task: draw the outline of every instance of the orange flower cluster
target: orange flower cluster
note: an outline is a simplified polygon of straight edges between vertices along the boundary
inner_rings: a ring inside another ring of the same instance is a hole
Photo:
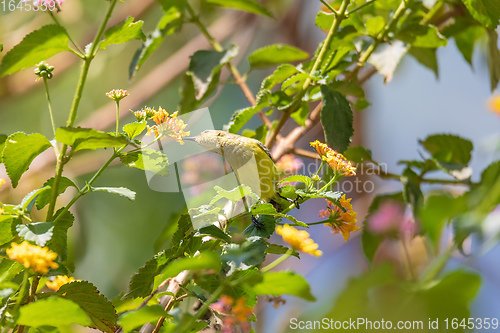
[[[356,176],[356,168],[352,166],[350,162],[341,154],[326,145],[317,140],[309,144],[316,149],[322,160],[328,163],[335,173],[341,174],[345,176]]]
[[[73,277],[69,277],[65,275],[59,275],[52,281],[50,281],[46,282],[46,286],[51,289],[57,291],[58,291],[60,287],[66,284],[76,281],[80,281],[81,280],[77,280]]]
[[[352,198],[346,199],[344,194],[340,199],[341,206],[345,209],[345,212],[340,208],[336,206],[328,200],[327,201],[328,208],[319,212],[319,217],[326,218],[328,219],[328,223],[325,223],[325,226],[330,226],[333,233],[341,233],[347,243],[350,236],[350,232],[358,231],[361,227],[356,226],[357,219],[356,217],[357,213],[353,209],[352,205],[350,202]]]
[[[155,112],[152,118],[156,125],[148,126],[148,134],[154,132],[156,137],[163,136],[163,135],[168,136],[181,144],[185,144],[181,137],[187,136],[191,133],[183,131],[187,125],[182,120],[177,118],[178,113],[177,111],[170,115],[164,109],[160,107],[158,111]]]
[[[251,324],[250,326],[249,320],[252,316],[253,312],[253,308],[246,305],[246,298],[242,297],[235,301],[232,297],[226,295],[222,295],[218,302],[211,304],[211,309],[223,315],[223,333],[244,332],[250,332]]]
[[[53,261],[57,258],[57,254],[45,247],[36,246],[31,244],[27,240],[20,244],[12,243],[12,247],[6,251],[8,255],[11,260],[15,260],[21,263],[25,268],[31,268],[37,272],[44,274],[48,273],[50,267],[51,268],[55,269],[59,267],[59,265]]]
[[[282,236],[283,239],[295,249],[315,256],[322,256],[322,251],[318,250],[318,245],[309,237],[309,233],[303,230],[299,230],[287,224],[283,226],[276,226],[276,233]]]

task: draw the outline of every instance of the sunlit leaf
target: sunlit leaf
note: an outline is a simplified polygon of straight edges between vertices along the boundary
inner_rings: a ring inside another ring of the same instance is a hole
[[[20,315],[17,322],[20,325],[35,327],[46,326],[65,327],[74,324],[78,324],[86,327],[92,323],[85,311],[76,303],[70,300],[59,297],[52,297],[41,299],[23,306],[20,309]]]
[[[263,274],[263,281],[253,286],[253,291],[258,295],[272,295],[276,296],[283,295],[291,295],[299,297],[309,301],[316,301],[315,297],[311,293],[310,288],[306,280],[302,276],[292,272],[269,272]]]
[[[252,13],[270,17],[272,18],[273,16],[270,11],[263,6],[258,2],[254,0],[207,0],[207,2],[216,5],[224,7],[232,8]]]
[[[255,51],[247,58],[251,66],[255,68],[273,66],[279,64],[293,62],[303,60],[308,58],[309,54],[295,47],[289,45],[283,44],[276,44],[272,45],[266,46]]]
[[[142,26],[144,22],[142,21],[133,22],[134,18],[133,17],[129,17],[121,23],[115,26],[110,28],[105,32],[104,39],[99,45],[100,49],[106,49],[106,47],[112,44],[120,44],[125,43],[133,39],[146,40],[146,37],[142,31]]]

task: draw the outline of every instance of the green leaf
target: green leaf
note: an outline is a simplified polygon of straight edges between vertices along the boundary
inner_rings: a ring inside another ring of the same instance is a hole
[[[268,203],[264,203],[256,206],[253,206],[251,211],[253,216],[254,215],[268,215],[282,217],[287,219],[293,222],[294,224],[299,226],[308,228],[309,227],[306,223],[299,221],[294,217],[290,215],[279,213],[277,212],[275,207],[272,204]]]
[[[258,2],[254,0],[207,0],[207,2],[216,5],[223,7],[232,8],[248,12],[273,18],[273,16],[270,11],[263,6]]]
[[[72,147],[74,151],[89,149],[95,150],[95,149],[111,147],[121,147],[130,143],[129,142],[126,137],[122,135],[118,136],[89,128],[59,127],[56,132],[56,140]]]
[[[315,297],[311,293],[310,288],[306,280],[302,276],[292,272],[269,272],[263,274],[263,281],[252,287],[253,291],[258,295],[272,295],[277,296],[287,294],[299,297],[309,301],[316,301]]]
[[[209,205],[212,205],[221,199],[226,199],[231,201],[236,202],[242,199],[242,197],[247,197],[252,198],[256,200],[259,200],[258,196],[253,193],[252,192],[250,187],[245,185],[240,185],[229,191],[228,191],[218,186],[213,186],[217,193],[211,201]]]
[[[24,270],[25,270],[25,267],[17,261],[8,259],[9,258],[4,258],[0,259],[0,286],[4,286],[13,280],[18,274]]]
[[[276,225],[274,216],[269,215],[263,215],[256,217],[256,222],[252,221],[248,226],[242,233],[248,237],[257,236],[262,238],[267,239],[274,233],[275,229],[275,225]]]
[[[141,267],[138,270],[132,277],[129,284],[129,290],[123,297],[123,299],[129,299],[139,297],[145,297],[149,295],[152,291],[155,276],[159,273],[159,269],[160,269],[164,266],[168,259],[165,255],[165,252],[161,252],[149,260]]]
[[[370,35],[376,37],[379,33],[384,27],[386,23],[385,22],[384,18],[380,16],[376,16],[371,18],[366,21],[366,28],[369,34]]]
[[[310,177],[303,175],[293,175],[280,180],[279,184],[295,182],[300,182],[305,184],[306,188],[310,188],[312,181]]]
[[[47,245],[50,249],[58,254],[62,261],[66,261],[68,257],[68,246],[67,242],[68,234],[68,230],[73,224],[75,217],[68,211],[66,211],[63,216],[59,217],[59,215],[63,212],[64,208],[60,208],[54,216],[58,219],[54,222],[54,227],[52,237]]]
[[[483,25],[488,28],[494,29],[498,26],[500,18],[500,3],[495,0],[462,0],[465,5],[472,16]]]
[[[297,190],[296,193],[304,198],[312,199],[315,198],[324,198],[330,201],[339,207],[343,207],[340,204],[339,200],[343,193],[339,191],[335,191],[313,192],[305,192],[301,190]]]
[[[44,207],[50,202],[52,187],[54,180],[54,176],[44,183],[43,187],[43,191],[40,192],[36,198],[36,206],[39,211]],[[61,177],[59,183],[57,196],[65,192],[68,187],[73,187],[78,189],[78,187],[69,179],[65,177]]]
[[[439,77],[437,57],[436,56],[436,48],[429,48],[411,47],[409,50],[409,54],[413,56],[419,63],[433,71],[437,79]]]
[[[251,66],[251,67],[255,68],[272,66],[284,63],[288,63],[303,60],[309,57],[308,53],[297,48],[289,45],[283,44],[273,44],[275,45],[266,46],[255,51],[249,56],[248,60]]]
[[[83,309],[76,303],[70,300],[59,297],[52,297],[41,299],[23,306],[20,309],[20,314],[16,324],[34,327],[47,326],[52,326],[64,328],[73,324],[78,324],[86,327],[92,323]]]
[[[123,129],[126,133],[129,139],[132,140],[143,132],[147,125],[146,121],[141,121],[143,122],[136,122],[128,124],[126,124],[123,128]]]
[[[296,121],[298,125],[305,127],[306,125],[305,121],[308,117],[310,112],[309,103],[305,102],[302,102],[299,109],[291,114],[291,118]]]
[[[239,132],[243,127],[259,110],[259,108],[255,107],[246,107],[248,108],[240,109],[234,112],[229,122],[225,127],[225,128],[228,132],[233,133],[235,134]]]
[[[356,146],[352,147],[349,147],[343,154],[347,159],[358,164],[360,164],[367,161],[372,161],[372,155],[371,150],[369,150],[361,146]]]
[[[22,212],[27,211],[25,210],[31,211],[32,208],[35,200],[38,196],[40,194],[45,191],[45,188],[41,188],[32,191],[24,197],[18,207],[20,207],[20,208]]]
[[[353,115],[349,103],[344,96],[327,85],[322,85],[321,90],[323,97],[323,106],[321,110],[321,122],[325,135],[327,145],[340,153],[344,152],[350,144],[351,138],[354,132],[353,127]]]
[[[102,295],[92,283],[84,281],[77,281],[61,286],[57,293],[63,297],[72,301],[79,305],[87,314],[92,321],[91,327],[96,328],[107,333],[114,333],[118,317],[112,303]]]
[[[68,39],[65,29],[58,25],[53,24],[51,25],[46,25],[39,29],[32,32],[24,37],[22,41],[18,44],[5,55],[0,66],[0,75],[3,76],[14,73],[18,71],[37,64],[49,58],[58,53],[65,51],[70,51],[68,44]]]
[[[200,254],[193,257],[186,257],[175,260],[170,262],[164,269],[161,273],[159,278],[162,282],[168,278],[177,276],[180,273],[185,270],[189,270],[193,271],[200,270],[212,270],[219,271],[221,267],[221,261],[219,257],[216,253],[212,252],[201,252]]]
[[[202,235],[208,235],[221,240],[228,243],[231,242],[231,237],[219,228],[214,225],[209,225],[199,229],[195,235],[195,236]]]
[[[455,135],[445,134],[438,134],[429,136],[424,141],[420,140],[419,142],[443,168],[450,170],[457,170],[467,166],[470,161],[473,148],[472,142],[468,140]]]
[[[315,23],[320,29],[325,30],[330,30],[331,27],[333,23],[335,17],[335,13],[328,13],[321,11],[319,11],[315,19]]]
[[[119,324],[123,329],[126,332],[130,331],[144,324],[152,322],[156,322],[160,317],[167,316],[167,312],[159,305],[151,305],[153,306],[148,306],[135,310],[127,312],[121,315],[119,320]]]
[[[142,26],[144,22],[142,21],[133,22],[134,18],[129,16],[128,18],[121,23],[115,26],[108,29],[105,33],[104,38],[100,43],[99,48],[104,50],[108,46],[112,44],[120,44],[125,43],[133,39],[146,40],[146,37],[142,31]]]
[[[285,254],[287,251],[288,253],[289,248],[282,245],[274,244],[269,244],[267,250],[266,248],[266,253],[269,254]],[[299,252],[293,250],[292,255],[300,259],[300,255]]]
[[[2,161],[2,153],[5,146],[5,142],[7,139],[7,135],[1,134],[0,134],[0,163],[4,163]]]
[[[35,158],[44,151],[51,146],[50,142],[43,135],[36,133],[28,135],[20,131],[9,136],[5,143],[5,147],[2,153],[2,159],[13,186],[14,188],[17,187],[19,180],[23,173],[27,171],[30,165]]]
[[[261,90],[270,90],[276,85],[283,82],[290,77],[300,72],[295,66],[288,64],[283,64],[278,67],[272,74],[265,78],[262,83]]]
[[[12,225],[15,220],[14,216],[3,214],[1,215],[0,216],[0,246],[1,246],[13,240],[15,236],[13,232],[12,231]]]
[[[28,224],[20,224],[15,227],[20,237],[24,238],[26,240],[34,242],[38,245],[44,247],[47,242],[52,238],[54,228],[54,224],[51,222],[36,222]]]
[[[441,34],[435,26],[428,26],[424,29],[425,33],[420,35],[416,35],[414,40],[411,43],[413,47],[430,48],[438,48],[447,45],[447,39],[443,36]]]
[[[129,79],[131,79],[149,57],[158,47],[162,43],[166,36],[171,34],[180,29],[184,23],[183,14],[185,5],[184,0],[161,0],[159,1],[163,8],[164,14],[157,24],[156,29],[151,33],[149,33],[146,39],[134,55],[129,67]]]
[[[242,270],[247,270],[251,266],[256,266],[264,262],[266,255],[267,244],[261,237],[253,236],[247,239],[243,244],[228,244],[224,246],[222,258],[231,268],[233,270],[241,269]]]
[[[100,192],[98,191],[105,192],[115,194],[117,194],[128,199],[134,202],[136,193],[127,188],[121,187],[92,187],[90,188],[91,192]]]
[[[448,195],[432,195],[426,199],[425,203],[419,212],[419,224],[423,233],[426,234],[434,247],[434,249],[436,254],[439,249],[441,233],[446,223],[447,222],[458,214],[462,213],[467,208],[467,204],[464,197],[455,198]]]
[[[498,35],[495,31],[487,30],[488,38],[488,44],[487,59],[489,72],[490,76],[490,80],[491,90],[493,91],[497,88],[500,77],[500,51],[498,48]]]
[[[403,196],[406,203],[410,205],[414,213],[416,215],[423,202],[423,194],[420,188],[420,178],[412,169],[408,168],[403,171],[401,178],[401,182],[404,186],[403,191]]]
[[[482,37],[485,33],[485,28],[478,26],[470,26],[470,27],[459,33],[454,36],[455,42],[457,47],[463,56],[466,61],[472,66],[472,59],[474,51],[474,47],[477,40]]]
[[[141,170],[145,170],[150,171],[160,176],[164,177],[169,175],[168,164],[168,159],[162,152],[150,149],[143,149],[139,151],[120,154],[120,159],[123,164],[129,167],[137,168]]]
[[[238,54],[238,48],[233,45],[228,49],[221,52],[204,50],[198,51],[192,56],[188,70],[184,76],[181,94],[181,100],[179,110],[180,114],[193,110],[199,106],[203,100],[210,96],[214,92],[219,80],[221,69],[232,59]]]

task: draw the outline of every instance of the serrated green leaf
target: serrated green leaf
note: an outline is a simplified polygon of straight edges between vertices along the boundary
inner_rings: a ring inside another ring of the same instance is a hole
[[[260,237],[253,236],[248,238],[243,244],[227,244],[224,248],[222,258],[231,268],[233,270],[247,270],[251,266],[256,266],[264,262],[266,255],[266,251],[268,244]]]
[[[73,324],[78,324],[83,326],[87,326],[91,324],[91,321],[85,312],[78,304],[70,300],[59,297],[52,297],[41,299],[23,306],[20,309],[20,314],[16,324],[34,327],[47,326],[52,326],[64,328]]]
[[[321,90],[323,97],[323,106],[321,110],[321,121],[327,145],[340,153],[344,152],[350,144],[351,138],[354,132],[353,127],[353,115],[349,103],[344,96],[329,86],[327,85],[322,85]]]
[[[442,167],[449,170],[458,170],[468,165],[470,161],[473,148],[472,142],[468,140],[455,135],[445,134],[437,134],[429,136],[424,140],[420,140],[419,142],[432,156],[435,160],[439,162]]]
[[[283,44],[274,44],[259,49],[255,51],[250,55],[248,59],[250,66],[255,68],[272,66],[284,63],[288,63],[303,60],[309,57],[308,53],[297,48],[289,45]]]
[[[211,252],[201,252],[200,254],[193,257],[186,257],[175,260],[170,262],[163,270],[159,278],[162,281],[166,280],[167,278],[174,277],[180,273],[185,270],[189,270],[193,271],[198,270],[212,270],[219,271],[221,267],[221,261],[217,253]]]
[[[1,215],[0,216],[0,246],[1,246],[13,240],[15,236],[13,232],[12,231],[12,224],[14,223],[15,219],[12,215],[7,215],[3,214]]]
[[[193,110],[199,106],[203,100],[210,96],[214,92],[219,80],[221,69],[232,59],[238,54],[238,48],[234,45],[228,49],[221,52],[204,50],[197,51],[191,58],[190,64],[188,70],[184,76],[181,93],[181,100],[179,110],[181,114]]]
[[[38,245],[44,247],[47,242],[52,238],[54,228],[54,224],[51,222],[36,222],[28,224],[19,224],[15,227],[20,237],[24,238],[26,240],[34,242]]]
[[[486,31],[483,27],[477,26],[470,26],[470,27],[459,33],[454,36],[455,42],[458,49],[461,53],[466,61],[472,66],[472,59],[474,51],[475,42],[484,35]]]
[[[164,177],[169,175],[168,164],[168,159],[162,152],[150,149],[142,149],[141,151],[137,151],[120,155],[120,159],[123,164],[129,167],[137,168],[141,170],[147,170]]]
[[[4,258],[0,259],[0,285],[3,286],[12,281],[15,276],[16,276],[25,269],[25,267],[17,261],[8,259],[9,258]]]
[[[2,153],[2,159],[13,186],[14,188],[17,187],[19,180],[23,173],[27,171],[30,165],[35,158],[44,151],[51,146],[51,145],[47,138],[40,134],[36,133],[28,135],[21,132],[17,132],[8,137],[5,143],[5,147]]]
[[[257,284],[252,287],[253,291],[258,295],[272,295],[276,296],[288,294],[302,298],[308,301],[316,301],[315,297],[311,293],[309,285],[303,277],[293,272],[269,272],[263,274],[263,281]]]
[[[123,130],[126,132],[129,139],[132,140],[143,132],[147,125],[148,124],[144,121],[142,122],[136,122],[128,124],[127,123],[124,127],[123,125]]]
[[[44,187],[39,189],[34,190],[28,194],[24,197],[19,205],[19,206],[23,212],[27,210],[31,211],[32,208],[36,198],[37,198],[39,194],[43,193],[46,189]]]
[[[308,188],[310,187],[312,183],[312,179],[310,177],[303,175],[293,175],[280,180],[279,184],[295,182],[300,182],[305,184],[307,189]]]
[[[235,134],[239,132],[243,127],[259,110],[257,107],[246,107],[248,108],[240,109],[234,112],[229,122],[225,127],[228,132],[233,133]]]
[[[305,102],[302,102],[299,109],[291,114],[291,118],[296,121],[298,125],[305,127],[306,125],[305,121],[308,117],[310,112],[309,103]]]
[[[263,6],[258,2],[254,0],[207,0],[207,2],[216,5],[229,8],[232,8],[252,13],[270,17],[273,18],[273,16],[270,11]]]
[[[36,198],[36,206],[39,210],[46,206],[50,202],[52,187],[54,180],[54,176],[44,183],[43,187],[43,191],[40,192]],[[65,192],[68,187],[78,188],[71,180],[65,177],[61,177],[59,183],[57,196]]]
[[[473,17],[487,28],[494,29],[498,26],[500,18],[500,3],[495,0],[462,0],[469,12]]]
[[[142,21],[133,22],[134,18],[129,16],[128,18],[121,23],[108,29],[105,33],[104,38],[100,43],[99,48],[104,50],[108,46],[112,44],[120,44],[125,43],[133,39],[146,40],[146,37],[142,31],[142,26],[144,22]]]
[[[50,240],[47,245],[52,251],[56,252],[63,262],[67,260],[68,256],[68,246],[67,242],[68,234],[68,230],[73,224],[75,217],[68,211],[65,212],[63,216],[58,216],[63,212],[64,208],[60,208],[55,214],[54,227],[52,236]]]
[[[300,189],[296,191],[297,194],[304,198],[312,199],[315,198],[324,198],[330,201],[336,205],[340,208],[343,209],[339,201],[342,195],[342,192],[337,191],[335,192],[331,191],[317,192],[313,193],[305,192]]]
[[[213,237],[224,241],[228,243],[231,242],[231,237],[222,230],[214,225],[209,225],[199,229],[195,235],[195,236],[202,235],[208,235]]]
[[[148,306],[135,310],[126,312],[120,316],[119,323],[122,328],[126,332],[130,331],[146,323],[155,322],[161,317],[166,316],[167,312],[159,305],[151,305],[153,306]]]
[[[124,135],[116,136],[112,134],[88,128],[59,127],[56,132],[56,140],[72,147],[74,151],[89,149],[95,150],[95,149],[111,147],[121,147],[130,143]]]
[[[299,226],[308,228],[309,227],[306,223],[299,221],[294,217],[290,215],[279,213],[277,212],[275,207],[272,204],[268,203],[263,203],[265,204],[260,204],[256,206],[253,206],[251,210],[253,216],[254,215],[267,215],[281,217],[285,218],[293,222],[294,224]]]
[[[295,66],[288,64],[283,64],[278,67],[272,74],[265,78],[263,82],[261,87],[261,91],[264,90],[270,90],[276,85],[283,82],[290,77],[300,72]]]
[[[128,199],[134,202],[136,193],[127,188],[121,187],[91,187],[91,192],[105,192],[115,194],[117,194]]]
[[[114,333],[116,329],[116,325],[118,317],[112,303],[103,296],[92,283],[84,281],[77,281],[61,286],[57,293],[61,296],[78,304],[86,313],[93,323],[91,327],[93,327],[107,333]]]
[[[257,236],[262,238],[267,239],[274,233],[275,229],[276,222],[274,217],[270,215],[261,215],[257,217],[253,217],[257,220],[251,222],[248,226],[242,233],[248,237]]]
[[[493,91],[497,88],[500,78],[500,51],[498,47],[498,35],[495,31],[487,30],[488,38],[488,42],[487,59],[490,79],[491,91]]]
[[[18,44],[5,55],[0,66],[0,75],[3,76],[14,73],[18,71],[37,64],[49,58],[58,53],[65,51],[70,51],[68,44],[68,37],[64,29],[59,25],[52,24],[44,26],[41,28],[32,32],[24,37],[22,41]]]
[[[245,185],[240,185],[229,191],[228,191],[218,186],[213,186],[217,193],[211,201],[209,205],[213,205],[216,202],[221,199],[226,199],[231,201],[236,202],[242,199],[242,197],[247,197],[252,198],[255,200],[259,200],[258,196],[252,192],[250,187]]]
[[[425,34],[415,36],[415,38],[411,43],[413,47],[430,48],[438,48],[447,45],[447,39],[443,36],[441,34],[435,26],[427,26]]]
[[[161,252],[149,260],[133,274],[129,284],[129,289],[127,293],[123,296],[123,299],[129,299],[139,297],[145,297],[149,295],[152,291],[155,276],[159,274],[159,270],[164,266],[168,259],[165,254],[165,252]]]

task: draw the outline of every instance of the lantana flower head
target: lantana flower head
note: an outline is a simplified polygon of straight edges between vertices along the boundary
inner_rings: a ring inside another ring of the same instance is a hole
[[[24,241],[22,244],[12,243],[12,247],[6,251],[8,256],[11,260],[15,260],[21,263],[24,267],[33,269],[37,272],[44,274],[48,273],[50,267],[51,268],[55,269],[59,267],[59,265],[53,261],[57,258],[57,254],[45,247],[42,247],[30,244],[28,241]]]
[[[348,241],[350,236],[350,232],[358,231],[361,227],[356,226],[357,219],[356,217],[357,213],[353,209],[352,205],[350,202],[352,198],[346,199],[345,194],[339,199],[341,206],[345,209],[343,210],[332,203],[331,201],[327,200],[327,204],[328,208],[319,212],[319,217],[326,218],[328,219],[328,222],[324,224],[331,227],[333,233],[341,233],[343,236],[346,242]]]
[[[309,233],[303,230],[299,230],[287,224],[283,226],[276,226],[276,233],[282,236],[282,237],[287,243],[291,245],[293,249],[304,252],[310,254],[314,256],[322,256],[322,251],[318,250],[318,245],[310,237]]]
[[[51,289],[57,291],[64,285],[75,281],[79,281],[81,280],[77,280],[73,277],[69,277],[65,275],[58,275],[54,280],[46,282],[46,286]]]
[[[182,145],[184,142],[181,137],[187,136],[191,133],[184,131],[187,125],[181,119],[177,118],[178,113],[177,111],[171,114],[171,115],[162,108],[160,107],[158,111],[155,112],[152,118],[156,125],[146,127],[148,128],[148,134],[154,132],[156,137],[164,136],[168,136]]]
[[[115,89],[106,93],[106,97],[107,96],[111,99],[117,102],[129,95],[128,94],[127,90],[119,89]]]
[[[227,295],[222,295],[219,300],[219,301],[210,305],[211,308],[223,316],[223,333],[229,333],[242,332],[246,333],[250,331],[251,326],[249,320],[253,315],[253,308],[246,305],[246,297],[242,297],[235,301],[233,298]]]
[[[316,149],[322,160],[328,163],[334,172],[346,176],[356,176],[356,168],[341,154],[329,147],[327,145],[316,140],[316,141],[310,143],[310,145]]]

